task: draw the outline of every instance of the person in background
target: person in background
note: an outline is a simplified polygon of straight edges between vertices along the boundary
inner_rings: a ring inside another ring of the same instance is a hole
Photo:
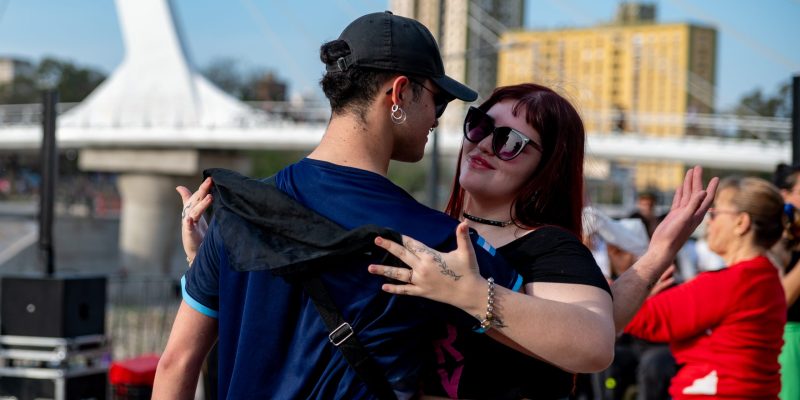
[[[593,250],[595,258],[599,265],[607,264],[606,278],[612,281],[623,273],[634,264],[636,260],[645,253],[649,244],[649,235],[643,222],[637,218],[627,218],[619,220],[613,219],[595,207],[588,206],[583,209],[583,232],[584,241],[589,243],[588,247]],[[594,252],[595,247],[598,251]]]
[[[624,331],[647,340],[669,343],[679,368],[671,382],[670,395],[675,399],[706,398],[777,398],[781,386],[778,360],[786,317],[786,303],[778,270],[767,256],[767,251],[783,236],[783,201],[777,189],[768,182],[757,178],[729,178],[722,181],[712,209],[708,213],[708,246],[725,259],[727,267],[721,270],[700,274],[695,279],[649,298]]]
[[[648,342],[623,333],[617,340],[615,346],[615,357],[610,368],[593,376],[594,392],[599,393],[602,400],[616,400],[630,399],[634,396],[641,400],[669,399],[668,382],[674,376],[676,369],[675,362],[668,347],[663,344]],[[645,252],[649,243],[649,237],[643,222],[637,218],[630,218],[619,220],[612,219],[593,207],[585,207],[584,212],[584,220],[588,224],[584,228],[585,236],[592,239],[596,243],[604,243],[610,267],[609,279],[613,281],[627,271]],[[675,282],[673,266],[669,268],[652,292],[656,293],[671,287]],[[596,257],[602,257],[606,255],[594,253]]]
[[[772,248],[777,262],[783,268],[783,283],[788,307],[787,322],[784,335],[784,345],[779,360],[781,365],[782,387],[780,395],[781,400],[800,400],[800,303],[796,302],[800,294],[800,249],[797,244],[800,240],[800,165],[791,166],[781,163],[776,169],[773,181],[779,189],[783,199],[785,208],[784,213],[787,227],[785,236]]]
[[[725,260],[709,248],[707,237],[707,231],[708,221],[704,221],[698,228],[695,233],[696,240],[694,249],[697,256],[697,261],[694,274],[687,274],[686,279],[688,281],[698,274],[704,272],[711,271],[715,271],[725,267]]]
[[[637,218],[642,221],[647,229],[648,235],[652,237],[655,230],[659,223],[663,220],[665,216],[660,216],[656,214],[656,210],[657,194],[655,190],[645,190],[647,191],[640,192],[637,197],[637,210],[632,213],[627,217],[632,218]]]

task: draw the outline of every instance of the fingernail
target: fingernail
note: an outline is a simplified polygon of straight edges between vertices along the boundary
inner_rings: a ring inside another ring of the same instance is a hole
[[[380,237],[376,237],[375,242],[377,245],[381,245],[383,242],[382,238]]]

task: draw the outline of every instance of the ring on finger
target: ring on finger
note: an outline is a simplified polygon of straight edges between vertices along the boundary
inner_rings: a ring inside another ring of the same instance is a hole
[[[184,206],[184,207],[182,211],[181,216],[182,219],[186,217],[187,213],[187,209],[188,210],[192,207],[192,203],[190,202]]]

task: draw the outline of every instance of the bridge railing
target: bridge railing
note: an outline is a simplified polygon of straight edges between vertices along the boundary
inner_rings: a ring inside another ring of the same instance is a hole
[[[659,128],[666,128],[673,132],[688,136],[699,136],[786,141],[790,140],[791,128],[791,118],[752,116],[742,116],[731,114],[709,114],[691,113],[681,114],[659,113],[632,113],[622,116],[613,110],[583,111],[582,116],[586,124],[605,129],[593,129],[594,132],[617,133],[633,132],[644,133],[651,132]]]
[[[317,102],[307,102],[302,104],[286,102],[264,101],[246,102],[256,112],[272,117],[267,121],[284,120],[294,122],[303,122],[322,123],[327,122],[330,115],[330,108],[327,103]],[[32,104],[0,104],[0,126],[21,125],[36,125],[41,123],[41,104],[34,103]],[[80,103],[59,103],[57,112],[62,115]]]
[[[29,125],[41,123],[42,105],[39,103],[34,103],[30,104],[0,104],[0,126],[7,125]],[[80,103],[59,103],[57,110],[59,114],[66,112]]]
[[[309,102],[299,103],[272,101],[247,101],[246,104],[255,109],[268,115],[284,120],[296,122],[326,123],[330,116],[330,107],[327,102]]]
[[[658,128],[668,128],[674,135],[699,136],[729,138],[758,139],[768,141],[789,141],[791,132],[791,118],[751,116],[742,116],[730,114],[704,114],[694,113],[680,114],[658,113],[626,113],[623,117],[616,110],[589,110],[581,112],[586,126],[593,126],[592,132],[612,134],[617,133],[646,133]],[[277,120],[299,123],[326,123],[330,114],[330,108],[327,102],[307,102],[301,103],[269,101],[254,101],[246,103],[260,114],[269,115],[267,124]],[[12,105],[0,105],[0,126],[25,125],[38,125],[41,120],[41,104],[14,104]],[[60,103],[58,109],[59,113],[64,113],[75,107],[79,103]]]

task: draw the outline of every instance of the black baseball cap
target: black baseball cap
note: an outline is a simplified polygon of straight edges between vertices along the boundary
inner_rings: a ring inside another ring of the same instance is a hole
[[[352,66],[365,67],[427,77],[452,97],[471,102],[477,99],[477,93],[465,85],[445,75],[443,63],[438,46],[430,31],[419,21],[385,12],[364,15],[355,20],[344,29],[339,38],[348,44],[351,54],[341,58],[335,63],[326,66],[327,71],[343,71]]]

